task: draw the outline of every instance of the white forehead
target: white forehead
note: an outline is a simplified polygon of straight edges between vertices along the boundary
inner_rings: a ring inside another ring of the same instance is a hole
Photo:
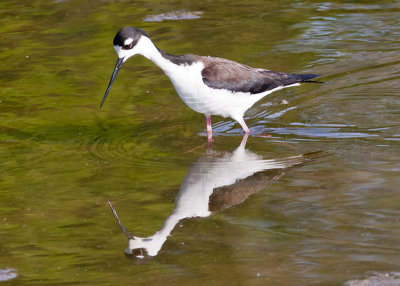
[[[133,38],[128,38],[125,40],[123,46],[114,45],[114,49],[115,49],[117,53],[119,58],[124,58],[124,62],[125,61],[132,56],[139,54],[143,55],[155,45],[153,44],[152,44],[151,40],[146,37],[141,36],[137,41],[137,42],[133,48],[129,49],[122,49],[124,45],[128,45],[133,44],[134,40]]]
[[[115,44],[114,48],[118,56],[118,58],[124,58],[124,62],[130,57],[134,55],[135,54],[133,49],[127,50],[121,49],[123,48]]]
[[[124,45],[130,45],[133,41],[133,39],[132,38],[128,38],[124,41]]]

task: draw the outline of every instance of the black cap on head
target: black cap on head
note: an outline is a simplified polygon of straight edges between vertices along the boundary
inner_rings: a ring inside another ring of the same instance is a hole
[[[119,46],[123,50],[129,50],[133,48],[137,43],[142,36],[148,37],[147,33],[143,30],[132,27],[124,27],[118,32],[114,38],[113,42],[114,46]],[[126,57],[119,57],[116,64],[108,86],[104,96],[100,105],[100,109],[105,101],[107,97],[113,82],[116,77],[118,72],[122,66],[123,63],[126,59]],[[118,55],[120,53],[117,51]]]
[[[120,46],[124,48],[125,42],[126,40],[130,38],[133,40],[131,44],[125,48],[131,48],[136,45],[136,44],[142,35],[143,36],[149,37],[147,33],[143,30],[132,27],[124,27],[117,33],[113,41],[113,45],[116,46],[114,45]]]

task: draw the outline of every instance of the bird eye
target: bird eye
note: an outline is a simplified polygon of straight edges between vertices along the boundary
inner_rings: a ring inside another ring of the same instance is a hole
[[[121,47],[125,50],[132,49],[133,45],[133,43],[131,43],[129,44],[124,45]]]

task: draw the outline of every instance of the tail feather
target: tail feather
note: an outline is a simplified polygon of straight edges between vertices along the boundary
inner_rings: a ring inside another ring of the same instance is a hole
[[[321,76],[317,74],[292,74],[293,77],[299,82],[303,82],[320,83],[324,83],[321,81],[319,81],[309,80],[315,78]]]

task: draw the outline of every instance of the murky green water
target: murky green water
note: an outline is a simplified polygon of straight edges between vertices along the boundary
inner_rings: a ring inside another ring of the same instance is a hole
[[[11,285],[295,285],[338,285],[371,276],[386,277],[400,272],[400,96],[400,1],[328,1],[185,1],[38,1],[4,1],[0,3],[0,277]],[[112,39],[119,28],[126,25],[136,26],[146,30],[159,47],[174,54],[191,53],[224,57],[254,66],[287,72],[323,74],[324,84],[308,84],[274,93],[248,111],[246,121],[252,130],[272,137],[249,136],[245,149],[239,147],[243,136],[240,126],[229,119],[213,117],[215,142],[212,151],[206,151],[205,118],[185,107],[168,80],[156,66],[139,56],[128,61],[121,70],[104,107],[99,111],[99,105],[116,60]],[[201,218],[181,218],[154,257],[128,259],[123,253],[128,241],[115,221],[106,200],[112,202],[124,224],[136,236],[147,237],[152,235],[185,204],[203,189],[213,193],[215,201],[213,215]],[[296,161],[287,158],[317,151],[325,152],[312,159]],[[256,175],[234,177],[237,171],[248,170],[257,165]],[[283,161],[288,169],[264,163]],[[236,161],[238,149],[243,156]],[[233,182],[224,182],[230,175]]]

